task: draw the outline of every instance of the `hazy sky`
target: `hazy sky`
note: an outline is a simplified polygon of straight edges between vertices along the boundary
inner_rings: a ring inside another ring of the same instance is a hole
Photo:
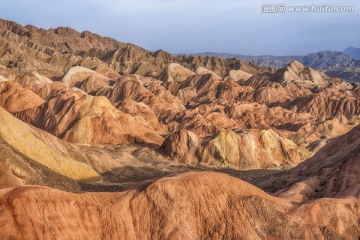
[[[239,0],[15,0],[0,0],[0,18],[12,20],[24,25],[30,24],[44,28],[63,26],[69,26],[79,31],[87,30],[111,37],[123,42],[131,42],[150,50],[163,49],[172,53],[188,53],[209,51],[234,53],[254,55],[269,54],[277,55],[304,54],[324,50],[342,50],[348,46],[360,47],[360,0],[346,0],[315,0],[311,1],[283,0],[250,0],[246,2]],[[261,13],[261,5],[270,3],[293,5],[314,5],[355,6],[355,13],[288,13],[269,14]]]

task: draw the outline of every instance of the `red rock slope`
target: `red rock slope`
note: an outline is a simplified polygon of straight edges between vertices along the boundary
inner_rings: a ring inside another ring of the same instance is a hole
[[[2,189],[0,195],[1,216],[0,217],[0,239],[119,239],[292,239],[337,239],[341,238],[354,239],[360,235],[360,227],[358,223],[360,214],[359,199],[322,199],[300,206],[292,205],[289,201],[271,196],[251,185],[242,181],[223,174],[205,173],[189,173],[163,178],[154,182],[148,183],[136,189],[121,193],[91,193],[75,194],[63,192],[42,187],[21,187],[14,189]]]

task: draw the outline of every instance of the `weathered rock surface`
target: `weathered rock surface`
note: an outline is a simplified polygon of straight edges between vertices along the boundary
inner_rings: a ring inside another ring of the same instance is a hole
[[[42,175],[47,173],[38,172],[34,174],[34,170],[28,171],[32,164],[38,164],[42,167],[54,172],[61,175],[65,178],[72,179],[78,181],[98,181],[102,177],[86,163],[80,161],[80,159],[76,159],[67,152],[74,151],[66,142],[62,142],[53,136],[28,125],[17,119],[7,112],[2,108],[0,108],[0,138],[2,155],[1,159],[2,171],[9,171],[5,176],[1,176],[2,180],[0,183],[1,187],[9,187],[18,183],[32,184],[31,179],[37,178],[31,175]],[[12,151],[20,157],[15,160],[10,151]]]
[[[45,101],[37,95],[31,91],[23,88],[21,85],[13,81],[7,81],[5,82],[0,82],[0,105],[7,109],[9,112],[14,113],[23,111],[37,107],[42,105]]]
[[[138,122],[129,114],[124,113],[115,108],[106,97],[91,96],[83,93],[71,90],[64,86],[58,85],[43,86],[43,88],[38,90],[40,95],[44,97],[45,101],[31,91],[22,88],[19,84],[10,81],[1,83],[2,89],[1,100],[2,106],[11,112],[16,113],[16,116],[24,121],[32,124],[37,127],[52,133],[57,136],[71,142],[89,144],[112,144],[139,143],[161,145],[163,139],[145,123]],[[41,94],[42,90],[46,90],[46,95]]]
[[[264,239],[268,238],[283,239],[289,238],[308,239],[335,239],[340,238],[355,239],[360,233],[360,229],[358,224],[360,211],[357,199],[322,199],[298,206],[285,199],[273,197],[245,182],[225,175],[205,172],[206,173],[188,173],[165,178],[152,182],[147,183],[136,189],[119,193],[93,193],[73,194],[41,187],[24,187],[1,190],[0,200],[2,211],[0,237],[18,239],[59,238],[104,239],[165,239],[169,238],[184,239],[226,238],[231,239]]]
[[[177,162],[207,164],[216,166],[231,167],[244,170],[266,168],[281,168],[290,166],[294,166],[310,157],[313,154],[304,147],[299,146],[285,136],[271,129],[265,130],[254,130],[234,132],[232,131],[224,131],[212,137],[200,138],[192,132],[185,130],[181,130],[168,136],[162,145],[162,149]]]
[[[349,132],[332,140],[311,158],[300,164],[296,167],[282,174],[273,182],[270,180],[273,191],[278,190],[277,194],[297,201],[306,201],[318,198],[334,197],[341,198],[353,196],[358,197],[360,193],[360,183],[358,178],[359,168],[359,157],[360,143],[359,139],[360,131],[360,127],[358,126]]]

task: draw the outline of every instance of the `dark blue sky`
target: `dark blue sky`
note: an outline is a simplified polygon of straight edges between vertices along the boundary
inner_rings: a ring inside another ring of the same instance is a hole
[[[162,49],[174,53],[188,53],[209,51],[234,53],[254,55],[268,54],[279,55],[302,54],[324,50],[342,50],[349,46],[360,47],[360,0],[321,1],[317,0],[310,1],[284,0],[277,1],[263,0],[250,0],[246,2],[239,0],[70,0],[25,0],[7,1],[1,0],[0,18],[12,20],[24,25],[30,24],[44,28],[48,28],[60,26],[69,26],[79,31],[87,30],[111,37],[124,42],[131,42],[150,50]],[[318,5],[355,6],[355,11],[351,13],[290,13],[268,14],[261,13],[261,6],[268,3],[274,3],[290,5]]]

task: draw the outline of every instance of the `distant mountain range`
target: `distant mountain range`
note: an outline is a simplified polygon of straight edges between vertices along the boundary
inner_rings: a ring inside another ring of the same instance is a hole
[[[360,60],[360,48],[350,47],[346,48],[343,52],[344,53],[353,58],[353,59]]]
[[[337,51],[324,51],[315,53],[311,53],[304,56],[299,55],[279,56],[268,55],[254,56],[236,54],[220,53],[209,52],[190,54],[188,55],[203,56],[215,56],[226,59],[231,58],[239,59],[250,62],[259,66],[267,66],[275,68],[282,68],[288,65],[291,61],[295,60],[300,62],[305,65],[324,72],[331,77],[337,77],[353,82],[360,82],[360,48],[348,47],[343,52]]]

